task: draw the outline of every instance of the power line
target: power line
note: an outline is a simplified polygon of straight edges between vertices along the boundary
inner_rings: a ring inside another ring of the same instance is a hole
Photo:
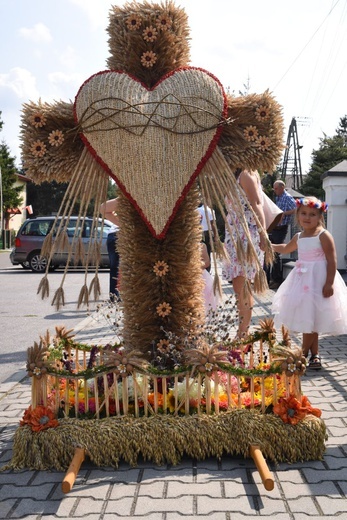
[[[274,89],[275,90],[286,76],[291,69],[308,46],[311,42],[317,33],[323,25],[332,12],[341,0],[337,0],[321,23],[313,34],[300,52],[291,64],[283,75],[275,86]]]

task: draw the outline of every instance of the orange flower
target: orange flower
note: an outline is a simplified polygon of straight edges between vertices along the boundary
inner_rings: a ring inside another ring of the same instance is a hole
[[[143,33],[143,39],[148,42],[152,42],[156,40],[157,38],[157,30],[155,27],[149,26],[144,29],[142,35]]]
[[[31,147],[31,152],[34,156],[38,157],[42,157],[45,155],[46,151],[46,146],[43,141],[38,140],[34,142]]]
[[[157,314],[162,317],[164,317],[168,316],[171,312],[172,308],[170,304],[166,302],[163,302],[156,307]]]
[[[322,411],[321,410],[317,408],[313,408],[310,403],[307,397],[308,396],[302,396],[301,403],[301,405],[302,407],[307,409],[307,413],[311,414],[317,417],[321,417],[322,413]]]
[[[63,143],[64,139],[63,132],[60,130],[55,130],[49,133],[48,140],[51,146],[55,146],[57,147],[61,145]]]
[[[308,412],[307,408],[301,406],[300,401],[293,396],[289,396],[289,398],[280,398],[277,404],[273,408],[273,412],[277,415],[282,419],[284,423],[295,425],[296,424],[305,418]]]
[[[271,143],[271,139],[265,136],[259,136],[255,141],[257,146],[259,146],[260,150],[263,151],[267,150],[270,147]]]
[[[153,408],[154,406],[155,401],[154,397],[154,393],[150,393],[147,398],[149,403]],[[163,395],[159,393],[157,395],[157,399],[158,407],[162,408],[163,406]]]
[[[164,14],[160,15],[159,15],[156,21],[156,24],[159,30],[165,31],[167,30],[171,27],[172,23],[172,20],[168,15]]]
[[[46,125],[46,120],[43,114],[38,112],[32,114],[29,119],[31,124],[36,128],[40,128]]]
[[[243,133],[247,141],[254,141],[258,136],[258,131],[256,127],[254,126],[249,126],[245,128]]]
[[[167,353],[170,351],[170,347],[169,340],[165,339],[161,339],[157,344],[157,348],[159,352],[163,353]]]
[[[157,276],[161,277],[166,275],[169,270],[169,268],[168,264],[164,261],[158,261],[154,264],[153,269],[153,270]]]
[[[146,51],[148,52],[144,52],[141,57],[141,63],[144,67],[149,68],[153,67],[153,66],[157,60],[157,54],[152,51]]]
[[[23,418],[20,422],[20,426],[29,425],[33,431],[38,432],[49,428],[58,427],[59,423],[55,416],[54,412],[48,408],[40,405],[33,410],[31,406],[24,412]]]
[[[131,15],[126,19],[126,23],[128,30],[134,31],[138,29],[141,25],[142,21],[141,17],[137,15]]]
[[[264,121],[270,118],[270,112],[269,107],[264,105],[260,105],[256,110],[256,119],[260,121]]]

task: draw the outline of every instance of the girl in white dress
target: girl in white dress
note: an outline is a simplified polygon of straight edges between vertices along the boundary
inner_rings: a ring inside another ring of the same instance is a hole
[[[347,333],[347,290],[346,285],[337,269],[336,252],[333,238],[324,226],[324,218],[323,214],[327,209],[327,204],[313,197],[306,197],[296,200],[297,208],[296,217],[302,231],[296,234],[288,244],[273,245],[273,249],[279,254],[288,253],[298,249],[298,259],[294,268],[276,292],[273,300],[272,309],[275,316],[275,325],[278,329],[282,324],[291,331],[303,333],[302,344],[303,353],[306,357],[311,353],[309,361],[309,368],[316,369],[321,369],[321,359],[319,354],[318,335],[323,334],[339,335]]]

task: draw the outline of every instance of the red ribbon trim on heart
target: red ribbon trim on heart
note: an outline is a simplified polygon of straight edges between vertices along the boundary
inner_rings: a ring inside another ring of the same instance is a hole
[[[97,153],[89,142],[86,136],[82,132],[80,137],[90,153],[106,172],[110,177],[114,179],[121,190],[138,212],[153,236],[160,240],[164,239],[171,224],[181,204],[186,196],[192,185],[217,146],[223,127],[220,125],[216,130],[216,132],[204,156],[199,163],[195,171],[190,178],[187,184],[184,188],[174,207],[171,215],[162,231],[158,234],[146,217],[136,201],[128,192],[123,184],[113,173],[108,166]],[[214,79],[221,89],[224,101],[224,105],[221,117],[226,118],[228,108],[226,95],[222,85],[218,79],[211,73],[202,68],[196,67],[191,67],[187,66],[176,69],[163,76],[154,86],[150,88],[137,78],[131,74],[120,70],[108,70],[100,71],[89,78],[81,85],[75,98],[74,107],[74,118],[77,125],[79,123],[76,108],[77,99],[81,90],[91,79],[99,75],[110,73],[115,73],[124,74],[143,86],[148,91],[153,91],[162,82],[178,72],[186,70],[199,70],[205,73]]]

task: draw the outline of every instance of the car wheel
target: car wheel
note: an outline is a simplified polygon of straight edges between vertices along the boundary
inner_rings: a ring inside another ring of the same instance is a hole
[[[28,261],[25,262],[20,263],[20,265],[21,265],[23,269],[28,270],[30,269],[30,265]]]
[[[30,269],[34,272],[40,273],[44,272],[47,266],[47,261],[46,257],[42,256],[39,252],[35,252],[30,256],[28,261],[30,266]]]

